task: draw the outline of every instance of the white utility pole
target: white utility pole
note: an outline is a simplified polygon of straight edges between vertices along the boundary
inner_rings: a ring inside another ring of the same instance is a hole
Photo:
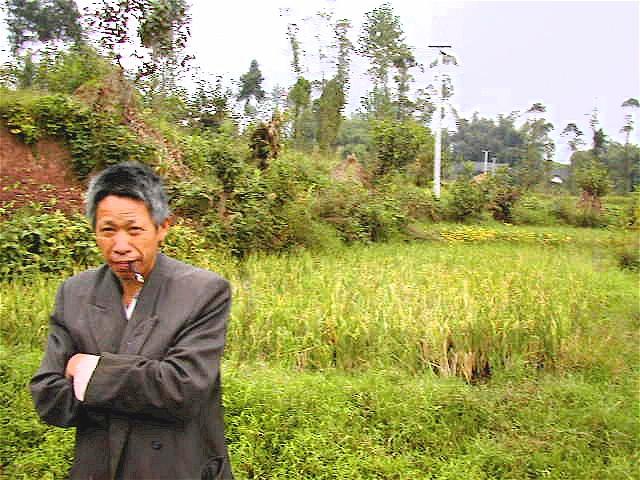
[[[484,165],[483,172],[486,174],[488,171],[488,156],[490,151],[488,150],[483,150],[484,156]]]
[[[438,100],[438,106],[436,112],[437,117],[435,124],[436,129],[435,136],[434,169],[434,194],[435,198],[439,199],[441,194],[441,144],[442,140],[441,129],[441,124],[443,112],[443,102],[441,94]]]
[[[435,128],[434,165],[434,185],[433,189],[435,198],[439,200],[441,193],[441,168],[442,120],[444,113],[444,101],[445,75],[436,75],[436,82],[438,90],[437,100],[438,104],[436,110],[436,119],[434,123]],[[451,48],[451,45],[429,45],[429,48],[437,48],[440,61],[436,60],[432,66],[443,65],[445,63],[445,57],[450,56],[442,49]]]

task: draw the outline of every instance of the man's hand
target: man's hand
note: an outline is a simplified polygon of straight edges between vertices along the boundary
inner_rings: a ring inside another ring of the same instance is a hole
[[[100,358],[99,356],[87,354],[79,353],[72,356],[68,362],[66,367],[65,374],[66,378],[73,378],[73,384],[75,396],[78,400],[83,401],[86,389],[90,379],[97,365]]]
[[[79,366],[83,364],[86,360],[86,357],[91,357],[91,355],[80,353],[73,355],[66,365],[65,375],[68,379],[76,376]]]

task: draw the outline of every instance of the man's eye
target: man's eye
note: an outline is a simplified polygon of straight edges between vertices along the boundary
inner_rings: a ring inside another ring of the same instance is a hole
[[[129,228],[129,232],[135,234],[140,233],[144,230],[141,227],[133,226]]]

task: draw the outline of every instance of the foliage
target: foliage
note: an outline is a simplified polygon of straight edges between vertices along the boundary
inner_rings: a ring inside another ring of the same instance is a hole
[[[257,101],[263,100],[265,96],[265,93],[262,87],[263,77],[259,67],[258,63],[255,59],[251,61],[249,70],[240,77],[238,100],[244,100],[248,103],[252,97]]]
[[[90,227],[84,218],[78,215],[68,217],[60,212],[49,213],[36,206],[15,213],[10,219],[2,221],[0,231],[0,279],[21,277],[39,272],[68,273],[79,267],[95,265],[99,260],[99,252],[94,242]]]
[[[397,201],[404,217],[409,221],[418,222],[437,222],[441,220],[443,216],[442,207],[431,191],[427,189],[412,185],[406,176],[397,175],[386,178],[377,188],[380,188],[380,193],[384,195],[389,196]]]
[[[488,150],[498,163],[505,163],[512,165],[518,162],[519,154],[525,141],[523,134],[516,128],[515,123],[517,116],[513,113],[507,116],[501,115],[495,120],[480,117],[476,112],[469,120],[458,116],[456,120],[457,129],[451,137],[451,143],[455,157],[459,160],[479,162],[483,161],[483,151]]]
[[[616,254],[619,267],[623,269],[636,272],[640,271],[640,237],[636,235],[632,240],[620,246],[616,250]]]
[[[79,44],[83,35],[78,8],[74,0],[5,0],[7,12],[7,25],[9,33],[9,40],[14,54],[30,42],[72,41]]]
[[[342,239],[348,243],[359,242],[372,242],[388,240],[393,235],[403,230],[407,221],[400,203],[394,196],[372,192],[355,182],[345,182],[330,185],[319,192],[319,196],[314,208],[319,218],[333,226],[339,233]]]
[[[123,54],[119,47],[126,44],[133,46],[133,52],[128,52],[132,58],[143,59],[142,63],[138,70],[137,77],[141,78],[156,73],[164,61],[170,72],[177,67],[184,67],[191,57],[182,54],[190,35],[188,6],[185,0],[137,0],[123,2],[119,0],[101,0],[95,3],[89,18],[89,23],[99,36],[99,41],[104,50],[114,55],[119,65]],[[133,25],[137,26],[137,42],[129,35]]]
[[[311,83],[301,75],[296,81],[294,85],[290,90],[288,96],[288,100],[291,110],[293,125],[293,139],[295,147],[302,148],[309,143],[309,139],[313,137],[311,122]]]
[[[525,193],[518,200],[511,210],[512,220],[515,224],[522,225],[553,225],[555,220],[552,212],[539,196],[531,193]],[[566,217],[562,217],[560,210],[556,210],[556,215],[566,220]]]
[[[487,202],[487,198],[486,193],[482,185],[471,179],[471,170],[470,165],[467,165],[465,172],[454,181],[445,193],[445,209],[447,218],[455,221],[462,222],[480,218]]]
[[[403,122],[388,120],[375,120],[372,127],[372,139],[376,154],[375,174],[379,177],[391,172],[403,171],[411,163],[415,161],[421,149],[428,145],[430,135],[427,128],[411,120]]]
[[[90,108],[69,96],[60,94],[46,95],[32,95],[25,93],[6,92],[0,100],[0,119],[5,121],[11,133],[20,136],[25,143],[32,145],[45,136],[61,137],[69,145],[72,156],[72,167],[78,178],[84,178],[94,169],[103,168],[108,165],[129,160],[149,162],[154,158],[155,150],[153,146],[141,142],[131,129],[120,123],[120,119],[106,112],[100,113],[93,112]]]
[[[342,120],[342,111],[346,102],[344,87],[336,76],[325,83],[322,93],[318,101],[318,146],[322,152],[327,152],[335,149],[338,134]]]
[[[88,82],[99,82],[102,78],[113,70],[112,66],[92,48],[84,44],[79,44],[66,51],[46,50],[37,65],[32,83],[32,87],[54,93],[72,94],[82,85]]]
[[[399,96],[402,100],[406,95],[409,78],[407,70],[415,65],[410,47],[405,43],[404,34],[400,19],[394,12],[390,3],[384,3],[366,14],[358,41],[359,45],[357,51],[360,55],[369,60],[371,65],[368,71],[370,76],[374,83],[374,93],[372,101],[368,103],[368,113],[377,119],[385,118],[390,110],[384,106],[391,104],[391,96],[389,88],[389,75],[394,67],[398,70],[399,82]]]
[[[372,156],[371,123],[365,119],[357,116],[351,116],[342,121],[337,135],[336,143],[343,157],[353,154],[361,161],[362,161]]]
[[[576,183],[579,188],[584,192],[595,198],[601,198],[609,192],[611,186],[607,170],[601,163],[594,159],[591,159],[591,161],[585,162],[578,167],[575,172]]]
[[[513,179],[507,169],[500,169],[488,177],[486,181],[480,186],[485,190],[488,201],[487,209],[491,212],[494,219],[499,221],[512,222],[512,210],[520,195],[520,190],[516,187]]]

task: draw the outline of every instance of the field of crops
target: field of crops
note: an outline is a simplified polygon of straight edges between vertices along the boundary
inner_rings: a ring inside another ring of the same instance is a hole
[[[326,251],[250,257],[241,263],[216,255],[204,256],[198,262],[225,275],[234,285],[234,303],[223,370],[228,443],[237,478],[283,478],[506,479],[537,478],[570,479],[638,479],[640,428],[638,405],[640,298],[637,273],[619,268],[615,249],[638,234],[600,230],[440,226],[426,233],[427,241],[346,247]],[[72,433],[38,423],[25,386],[40,357],[49,312],[60,278],[41,277],[0,285],[0,414],[0,478],[62,478],[71,457]]]

